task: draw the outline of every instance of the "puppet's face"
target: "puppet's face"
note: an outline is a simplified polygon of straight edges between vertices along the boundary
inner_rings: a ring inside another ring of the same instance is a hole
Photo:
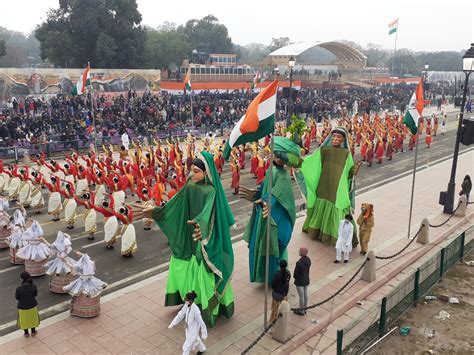
[[[332,145],[338,147],[342,145],[344,141],[344,135],[336,132],[332,134]]]
[[[204,171],[194,165],[193,165],[191,169],[191,181],[195,183],[204,180],[205,175]]]

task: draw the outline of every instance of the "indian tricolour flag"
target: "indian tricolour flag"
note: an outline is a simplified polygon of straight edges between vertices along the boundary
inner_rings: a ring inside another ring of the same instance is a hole
[[[388,25],[389,29],[389,35],[393,34],[393,33],[397,32],[398,27],[398,23],[399,19],[398,18],[392,22]]]
[[[84,94],[86,90],[86,87],[91,85],[90,67],[89,63],[87,67],[84,71],[75,86],[72,88],[71,95],[75,96],[77,95]]]
[[[184,82],[184,88],[185,92],[187,91],[191,92],[192,88],[191,83],[191,69],[189,66],[188,68]]]
[[[422,115],[424,105],[423,90],[423,85],[421,79],[417,86],[415,91],[412,96],[406,113],[404,117],[403,122],[410,130],[412,134],[416,134],[418,127],[419,119]]]
[[[274,81],[259,93],[249,105],[246,112],[237,123],[233,129],[227,142],[224,151],[224,157],[227,161],[233,147],[258,140],[274,132],[274,128],[278,82]]]
[[[260,71],[257,71],[257,72],[252,82],[251,87],[252,92],[256,87],[258,83],[260,80]]]

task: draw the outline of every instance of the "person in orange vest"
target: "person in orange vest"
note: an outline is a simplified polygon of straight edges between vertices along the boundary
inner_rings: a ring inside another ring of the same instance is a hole
[[[378,137],[378,141],[376,147],[376,154],[377,164],[382,164],[383,156],[383,154],[385,150],[384,144],[379,135]]]
[[[430,149],[431,142],[432,144],[432,138],[431,134],[427,134],[426,138],[425,136],[425,141],[428,149],[429,147]]]
[[[389,161],[391,161],[393,156],[393,140],[391,134],[388,134],[387,137],[387,141],[386,156]]]
[[[368,167],[372,167],[373,155],[373,143],[369,140],[367,140],[367,159]]]

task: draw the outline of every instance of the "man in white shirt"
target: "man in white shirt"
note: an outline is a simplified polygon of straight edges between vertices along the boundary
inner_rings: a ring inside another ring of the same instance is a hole
[[[130,145],[129,137],[126,130],[122,133],[121,139],[122,144],[128,152],[129,149],[129,143]]]
[[[349,259],[349,255],[352,250],[353,225],[352,223],[353,217],[349,214],[347,214],[344,219],[340,221],[338,232],[338,238],[336,244],[336,259],[333,263],[339,263],[341,260],[341,254],[344,253],[344,263],[347,263]]]

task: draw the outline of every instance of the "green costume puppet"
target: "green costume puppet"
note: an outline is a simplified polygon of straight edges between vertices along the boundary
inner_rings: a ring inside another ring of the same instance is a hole
[[[169,266],[169,273],[167,284],[165,306],[181,305],[186,294],[191,291],[195,291],[197,295],[195,302],[201,308],[204,321],[212,327],[215,323],[216,317],[221,314],[227,317],[231,317],[234,311],[233,293],[230,282],[234,265],[234,259],[229,227],[235,223],[217,171],[214,162],[212,155],[207,152],[202,152],[198,159],[193,160],[191,177],[187,181],[183,188],[163,207],[156,207],[153,211],[152,217],[161,229],[168,239],[172,253]],[[194,177],[199,175],[203,178],[197,181]],[[200,238],[195,238],[197,229],[199,232]]]
[[[300,170],[304,178],[304,188],[307,199],[307,214],[302,230],[312,237],[327,244],[335,245],[337,240],[339,222],[344,219],[345,214],[352,213],[354,206],[354,189],[353,178],[356,170],[350,150],[349,134],[345,128],[336,127],[316,151],[304,159]],[[353,247],[357,245],[356,227],[354,227]]]
[[[269,273],[267,282],[271,282],[281,259],[287,260],[287,247],[290,241],[296,217],[296,210],[291,178],[284,166],[299,167],[301,163],[300,152],[300,147],[288,138],[276,136],[274,140],[274,158],[272,172],[271,221],[271,229],[269,263]],[[265,283],[266,236],[267,230],[267,220],[264,216],[269,192],[269,173],[258,190],[251,190],[241,186],[241,195],[249,201],[255,202],[250,220],[244,233],[244,238],[247,242],[249,247],[249,264],[250,282]]]

